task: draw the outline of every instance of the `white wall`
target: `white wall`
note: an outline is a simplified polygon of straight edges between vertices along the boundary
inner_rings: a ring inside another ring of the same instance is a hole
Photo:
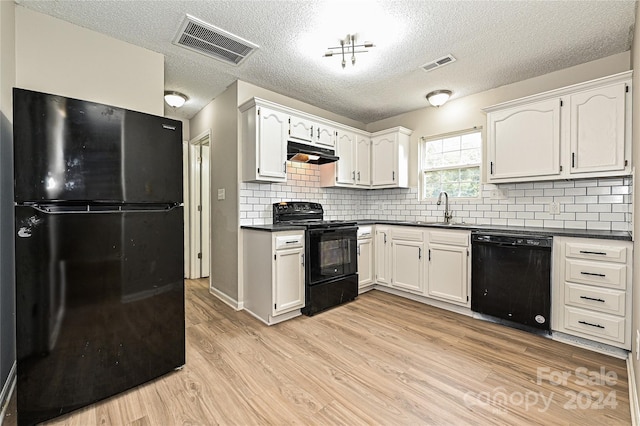
[[[117,106],[157,115],[164,116],[164,59],[163,55],[109,37],[46,15],[18,6],[16,10],[16,83],[18,87]]]
[[[13,195],[13,169],[12,88],[15,84],[15,6],[13,2],[0,1],[0,74],[0,230],[0,297],[0,407],[4,406],[12,380],[10,374],[15,362],[15,288],[14,259],[15,255],[13,234],[14,224]]]

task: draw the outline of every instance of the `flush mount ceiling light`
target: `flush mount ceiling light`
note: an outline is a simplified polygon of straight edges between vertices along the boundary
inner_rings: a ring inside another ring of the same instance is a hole
[[[166,103],[170,106],[174,108],[179,108],[183,106],[188,99],[186,95],[176,91],[164,91],[164,99]]]
[[[426,97],[428,101],[432,106],[439,107],[446,103],[452,94],[451,90],[436,90],[427,94]]]
[[[355,45],[355,35],[347,35],[345,39],[340,40],[340,46],[333,47],[329,47],[327,52],[324,55],[324,57],[331,57],[335,54],[342,54],[342,60],[341,64],[343,69],[345,68],[346,64],[345,54],[351,54],[351,62],[354,66],[356,61],[355,53],[365,53],[369,50],[355,50],[362,48],[368,48],[375,47],[372,42],[365,42],[362,44]]]

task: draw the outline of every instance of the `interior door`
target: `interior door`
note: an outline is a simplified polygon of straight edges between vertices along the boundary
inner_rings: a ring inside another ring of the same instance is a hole
[[[189,154],[188,163],[188,199],[185,203],[188,207],[188,220],[185,224],[186,234],[188,234],[188,253],[186,267],[186,276],[191,279],[208,277],[210,273],[210,150],[209,142],[210,136],[208,131],[190,141],[188,149]]]

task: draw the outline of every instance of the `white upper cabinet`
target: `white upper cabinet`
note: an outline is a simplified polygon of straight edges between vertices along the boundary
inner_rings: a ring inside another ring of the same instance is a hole
[[[370,188],[371,180],[370,174],[371,144],[371,140],[369,134],[361,133],[355,133],[344,130],[338,130],[336,138],[336,155],[340,158],[336,163],[326,164],[321,166],[321,186],[338,186]]]
[[[511,178],[546,176],[560,175],[560,99],[556,98],[489,113],[488,118],[489,125],[488,134],[489,144],[488,148],[489,156],[489,180]]]
[[[242,106],[246,109],[241,109],[242,115],[243,168],[243,181],[263,181],[282,182],[286,181],[286,164],[288,124],[289,116],[285,113],[253,102]]]
[[[339,131],[336,140],[336,154],[340,159],[335,163],[336,169],[336,182],[339,184],[355,185],[355,154],[356,138],[354,133],[344,131]]]
[[[355,177],[356,185],[359,185],[369,187],[371,183],[371,137],[367,134],[356,134],[355,166]]]
[[[625,170],[625,110],[626,84],[621,82],[617,84],[577,93],[569,97],[570,118],[571,173],[575,174],[591,172]]]
[[[373,188],[377,188],[408,187],[408,167],[409,145],[411,130],[401,127],[390,129],[372,134],[371,141],[371,184]]]
[[[337,123],[258,98],[253,98],[240,106],[242,143],[242,181],[286,182],[287,150],[288,141],[296,141],[320,148],[328,148],[334,150],[340,161],[320,165],[320,186],[325,187],[339,186],[368,189],[402,187],[408,187],[409,140],[412,131],[401,126],[372,134],[365,131]]]
[[[308,119],[291,115],[289,119],[289,135],[290,139],[295,139],[308,142],[313,142],[313,136],[314,122]]]
[[[336,142],[336,132],[335,128],[326,125],[318,124],[315,130],[315,140],[314,140],[317,144],[329,147],[334,147]]]
[[[298,140],[333,148],[335,145],[335,128],[329,125],[323,124],[310,118],[293,114],[289,118],[289,139]]]
[[[493,183],[628,175],[631,171],[631,80],[632,70],[607,77],[508,102],[484,109],[487,113],[487,181]]]

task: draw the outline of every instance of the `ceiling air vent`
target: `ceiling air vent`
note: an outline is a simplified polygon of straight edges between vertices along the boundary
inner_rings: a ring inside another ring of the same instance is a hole
[[[430,62],[420,67],[424,70],[428,72],[441,67],[448,64],[452,63],[456,61],[456,58],[452,55],[450,54],[448,55],[433,61]]]
[[[239,37],[195,18],[187,14],[173,42],[175,44],[227,63],[238,65],[254,51],[258,48],[258,46]]]

